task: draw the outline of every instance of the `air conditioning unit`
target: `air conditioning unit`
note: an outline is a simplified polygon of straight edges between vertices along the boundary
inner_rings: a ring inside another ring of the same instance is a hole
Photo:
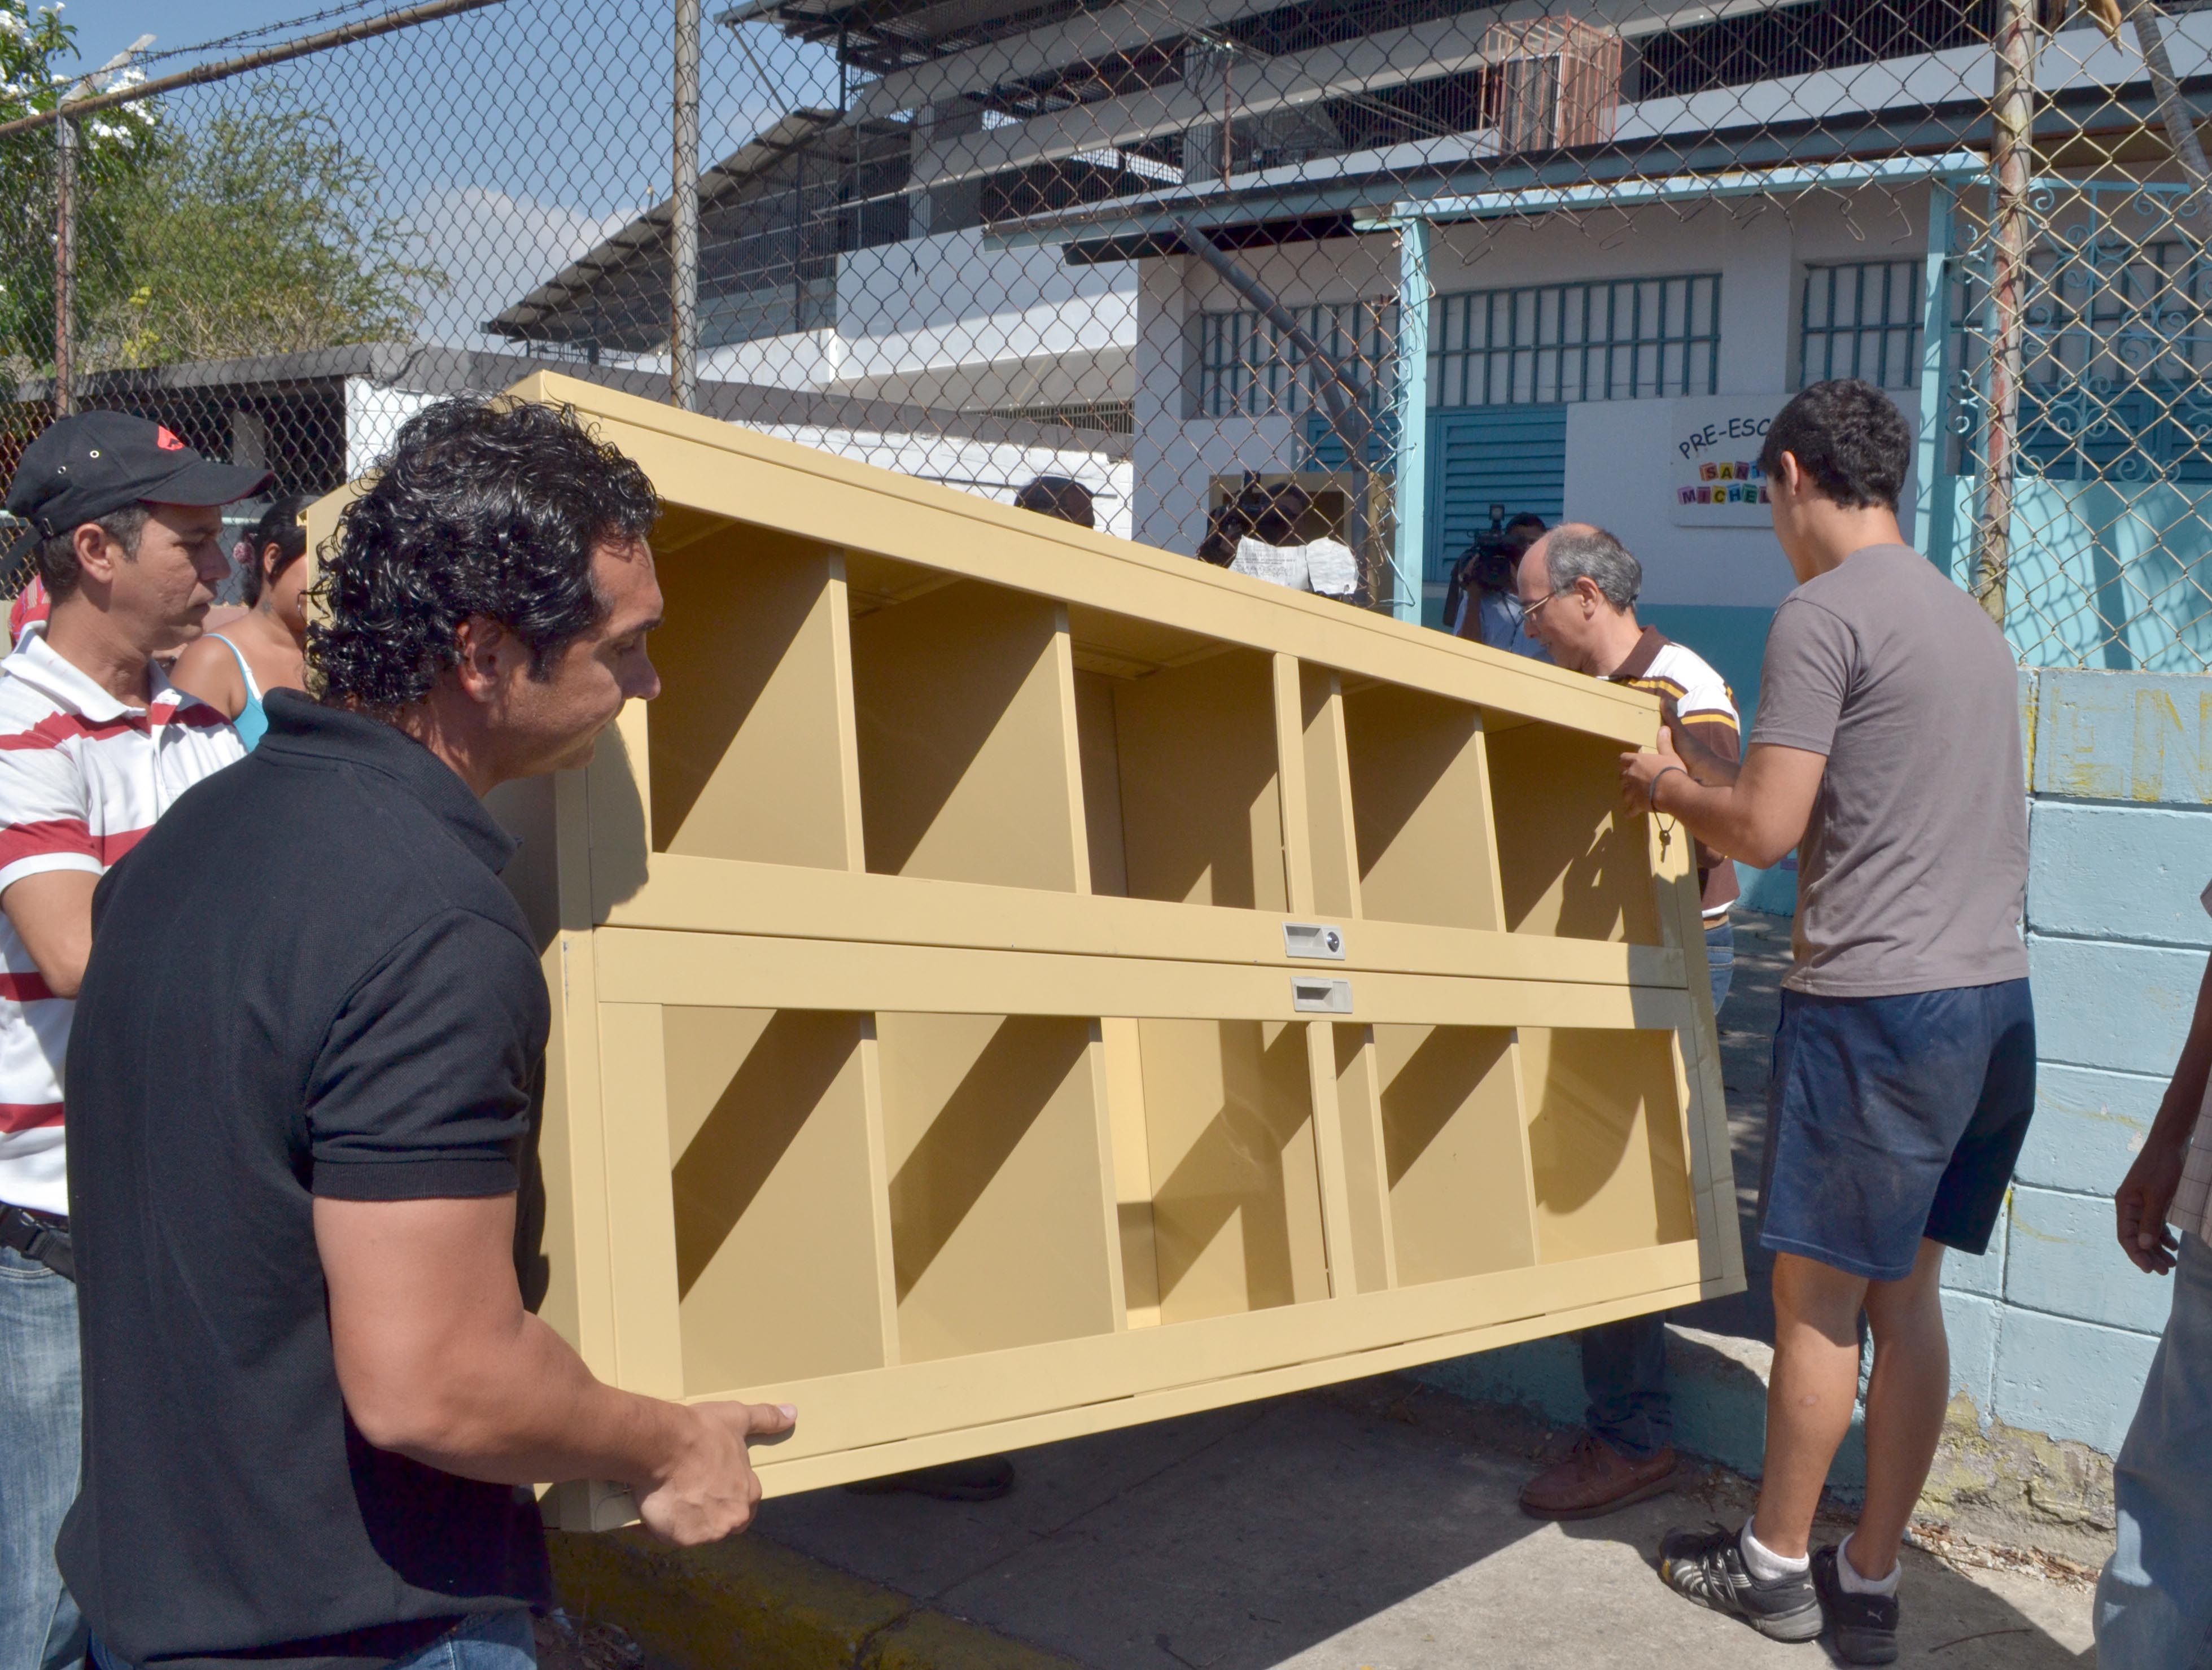
[[[1493,23],[1485,33],[1481,52],[1491,70],[1486,90],[1486,119],[1498,131],[1500,150],[1505,153],[1542,151],[1603,143],[1613,137],[1623,62],[1622,41],[1616,33],[1571,17],[1553,16]]]

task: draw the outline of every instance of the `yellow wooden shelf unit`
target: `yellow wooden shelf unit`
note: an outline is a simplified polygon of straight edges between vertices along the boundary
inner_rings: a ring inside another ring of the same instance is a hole
[[[658,404],[543,373],[513,392],[573,405],[648,472],[665,507],[653,540],[668,616],[652,642],[665,694],[625,713],[588,770],[501,790],[497,810],[526,842],[509,876],[541,938],[555,1013],[544,1138],[553,1322],[603,1378],[657,1396],[794,1402],[797,1435],[755,1456],[769,1493],[799,1491],[1409,1366],[1741,1288],[1733,1180],[1690,844],[1618,809],[1617,754],[1656,738],[1653,698]]]

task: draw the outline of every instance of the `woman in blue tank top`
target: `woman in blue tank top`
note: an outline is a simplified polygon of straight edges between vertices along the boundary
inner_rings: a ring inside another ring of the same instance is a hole
[[[246,612],[188,647],[172,670],[171,682],[230,716],[246,749],[255,747],[268,727],[263,705],[264,692],[275,689],[304,689],[305,592],[307,582],[305,513],[315,495],[297,493],[274,501],[239,548]]]

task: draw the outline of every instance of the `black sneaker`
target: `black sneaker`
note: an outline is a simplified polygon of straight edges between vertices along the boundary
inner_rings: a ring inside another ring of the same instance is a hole
[[[1834,1650],[1844,1661],[1853,1664],[1886,1664],[1897,1661],[1899,1604],[1896,1596],[1849,1593],[1842,1588],[1838,1572],[1839,1548],[1824,1546],[1812,1556],[1812,1575]]]
[[[845,1489],[854,1494],[884,1494],[908,1492],[940,1500],[974,1503],[993,1501],[1006,1496],[1014,1487],[1015,1477],[1011,1460],[1004,1455],[991,1455],[934,1466],[848,1485]]]
[[[1663,1581],[1685,1598],[1744,1621],[1770,1638],[1789,1643],[1810,1642],[1820,1636],[1823,1624],[1820,1600],[1808,1573],[1792,1574],[1770,1582],[1753,1578],[1743,1564],[1739,1533],[1715,1525],[1707,1531],[1673,1530],[1663,1538],[1659,1551],[1659,1572]]]

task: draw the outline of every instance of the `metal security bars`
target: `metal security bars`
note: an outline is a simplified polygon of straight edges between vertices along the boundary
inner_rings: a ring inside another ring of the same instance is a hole
[[[1717,388],[1721,276],[1709,273],[1644,280],[1480,290],[1437,297],[1430,404],[1444,407],[1579,402],[1711,393]]]
[[[1316,378],[1324,374],[1282,331],[1255,310],[1206,311],[1198,315],[1200,349],[1194,416],[1211,417],[1295,416],[1317,408]],[[1371,404],[1388,404],[1397,325],[1395,301],[1386,300],[1316,306],[1304,310],[1300,322],[1307,334],[1327,353],[1351,368]]]
[[[1921,261],[1891,261],[1815,264],[1806,270],[1801,320],[1799,386],[1834,378],[1861,378],[1888,390],[1916,389],[1921,378],[1924,272]]]

